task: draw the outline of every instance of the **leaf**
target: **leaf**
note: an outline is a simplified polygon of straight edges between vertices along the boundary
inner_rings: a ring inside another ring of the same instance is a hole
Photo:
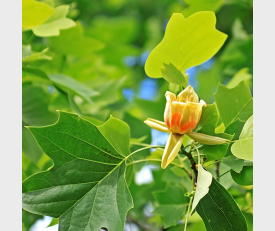
[[[30,45],[22,45],[22,62],[25,63],[38,60],[49,60],[53,59],[49,56],[45,55],[45,54],[48,50],[48,48],[47,48],[40,52],[32,52],[31,47]]]
[[[163,218],[164,224],[164,228],[165,228],[176,225],[179,220],[183,218],[185,212],[188,204],[188,199],[184,196],[185,192],[182,188],[177,186],[167,185],[165,189],[165,190],[153,192],[153,195],[156,201],[158,202],[159,206],[154,209],[153,213],[158,214],[160,214]]]
[[[49,75],[50,80],[57,86],[61,88],[61,89],[68,90],[84,99],[88,102],[92,104],[93,104],[91,97],[92,97],[99,94],[99,93],[73,79],[64,75],[58,74],[53,74]]]
[[[194,131],[195,132],[201,133],[218,137],[230,140],[234,137],[231,135],[224,133],[215,133],[215,129],[217,125],[219,119],[217,109],[215,104],[211,104],[204,107],[203,106],[201,118]],[[215,160],[223,158],[226,153],[229,146],[229,144],[222,144],[220,145],[203,145],[199,150],[200,153],[206,155],[207,160]]]
[[[90,57],[94,52],[103,48],[104,44],[101,42],[95,39],[87,37],[83,35],[83,28],[80,22],[77,22],[75,26],[68,29],[62,30],[60,31],[60,35],[57,37],[52,37],[48,38],[49,45],[50,49],[54,50],[55,52],[63,54],[67,54],[79,56]]]
[[[25,125],[40,126],[49,124],[54,122],[57,118],[57,114],[49,111],[48,106],[52,98],[52,97],[49,93],[47,94],[41,87],[29,85],[23,85],[22,90],[22,121],[23,121]]]
[[[163,63],[164,68],[161,69],[162,77],[167,81],[170,83],[173,83],[182,86],[186,87],[188,82],[188,79],[185,79],[185,76],[171,63],[167,64]]]
[[[130,130],[128,125],[124,122],[111,116],[110,117],[103,125],[99,126],[98,127],[99,130],[113,147],[120,153],[125,157],[129,155],[130,153],[129,147],[130,137]],[[110,131],[114,131],[111,134]]]
[[[38,82],[45,83],[49,85],[53,84],[52,83],[48,77],[44,72],[39,69],[31,67],[22,67],[22,81],[23,83],[28,82]]]
[[[69,5],[62,5],[55,8],[55,13],[42,24],[36,27],[32,28],[33,32],[36,36],[43,37],[57,36],[61,33],[59,31],[62,29],[67,29],[73,26],[75,26],[75,22],[72,20],[65,17],[67,14],[69,10]]]
[[[43,150],[54,162],[54,166],[48,170],[34,175],[24,181],[22,186],[23,192],[23,208],[33,213],[59,218],[59,230],[98,230],[102,227],[112,230],[123,230],[126,214],[131,207],[133,207],[132,199],[125,181],[125,158],[121,153],[117,152],[104,136],[100,132],[96,126],[76,115],[59,111],[60,116],[58,121],[53,125],[42,127],[29,127],[29,129]],[[110,129],[109,134],[115,134],[114,130]]]
[[[223,4],[223,1],[221,0],[202,0],[204,1],[198,0],[184,0],[188,5],[189,6],[182,11],[182,12],[185,17],[187,17],[191,15],[196,12],[201,11],[212,11],[217,12]]]
[[[240,172],[242,169],[244,165],[244,160],[236,157],[231,153],[231,149],[232,145],[231,143],[224,158],[222,159],[224,163],[230,167],[236,172]],[[243,125],[244,127],[245,122],[244,122],[239,119],[237,119],[228,126],[225,130],[225,132],[230,134],[234,134],[232,141],[237,140],[238,140],[242,130]]]
[[[58,224],[59,222],[58,218],[52,218],[51,222],[50,223],[47,227],[51,227]]]
[[[230,89],[220,84],[219,84],[216,92],[214,96],[220,116],[223,122],[226,127],[236,119],[237,119],[239,114],[243,109],[248,102],[252,99],[249,87],[242,81],[235,87]]]
[[[55,10],[46,4],[41,2],[30,0],[23,0],[22,3],[22,28],[29,28],[40,25],[41,24],[48,18],[53,14],[54,14]]]
[[[231,230],[238,231],[247,231],[247,225],[244,216],[238,207],[236,203],[230,194],[214,179],[213,179],[207,195],[201,199],[196,209],[196,210],[203,220],[207,231],[233,231]]]
[[[232,154],[237,157],[241,159],[245,159],[248,160],[253,161],[253,114],[247,121],[244,126],[240,135],[239,140],[238,140],[232,145],[231,150]]]
[[[241,172],[239,173],[237,173],[231,170],[230,172],[233,179],[237,184],[241,185],[245,185],[245,186],[249,185],[253,185],[253,166],[244,166]]]
[[[196,207],[201,199],[209,192],[209,188],[211,184],[212,180],[212,174],[204,169],[200,163],[198,166],[198,177],[195,194],[192,206],[191,214]]]
[[[163,40],[158,44],[150,54],[145,64],[145,71],[147,75],[154,78],[158,78],[162,76],[161,69],[163,67],[163,63],[172,63],[181,73],[185,73],[186,69],[200,64],[208,60],[220,49],[227,37],[228,36],[215,29],[216,19],[214,12],[198,12],[185,19],[181,13],[174,13],[168,22]]]
[[[226,85],[227,88],[233,88],[237,86],[240,82],[244,81],[245,83],[249,83],[247,82],[252,79],[252,75],[248,73],[248,68],[242,68],[242,69],[238,71]]]

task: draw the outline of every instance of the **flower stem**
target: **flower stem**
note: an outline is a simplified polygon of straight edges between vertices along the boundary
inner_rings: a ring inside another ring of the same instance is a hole
[[[182,146],[180,151],[181,151],[182,154],[186,155],[191,165],[191,169],[193,170],[194,174],[194,187],[196,187],[198,174],[198,169],[197,171],[196,164],[197,164],[194,159],[191,153],[190,152],[186,152],[184,148],[184,146]]]

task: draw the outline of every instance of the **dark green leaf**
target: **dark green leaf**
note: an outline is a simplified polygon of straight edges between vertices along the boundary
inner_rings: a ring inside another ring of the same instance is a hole
[[[43,150],[53,161],[54,165],[51,169],[34,175],[23,182],[23,208],[30,212],[49,216],[59,218],[59,230],[99,230],[102,226],[110,230],[123,230],[126,214],[131,207],[133,207],[132,199],[125,181],[125,159],[124,155],[116,150],[100,132],[96,126],[74,114],[59,112],[60,116],[58,122],[51,126],[39,127],[28,127]],[[109,133],[116,135],[116,131],[111,128]]]
[[[241,185],[253,185],[253,166],[244,166],[240,173],[237,173],[231,170],[231,175],[232,177],[235,182]]]
[[[247,231],[247,225],[244,216],[240,210],[238,206],[230,194],[214,179],[212,179],[212,183],[210,187],[209,193],[204,197],[201,200],[198,205],[196,210],[203,220],[205,224],[207,231]]]

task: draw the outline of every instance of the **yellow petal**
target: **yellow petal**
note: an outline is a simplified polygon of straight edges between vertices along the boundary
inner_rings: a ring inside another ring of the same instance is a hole
[[[147,119],[147,120],[143,122],[148,125],[150,127],[154,129],[162,132],[166,132],[168,133],[170,132],[168,128],[167,128],[165,124],[164,125],[162,124],[163,122],[151,119]]]
[[[183,142],[184,135],[175,134],[171,133],[168,138],[165,148],[162,158],[161,168],[164,169],[172,162],[177,155]]]
[[[177,99],[178,102],[183,102],[185,103],[189,101],[190,102],[198,103],[199,101],[198,102],[198,97],[193,88],[190,84],[188,87],[183,90],[183,91],[178,94]]]
[[[187,134],[190,138],[200,143],[208,145],[214,145],[225,144],[231,141],[229,140],[218,137],[213,136],[200,133],[198,133],[192,132]]]

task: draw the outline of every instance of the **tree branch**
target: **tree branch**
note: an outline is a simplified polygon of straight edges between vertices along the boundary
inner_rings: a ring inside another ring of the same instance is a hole
[[[218,183],[219,181],[219,175],[220,177],[219,170],[220,162],[218,162],[217,161],[215,170],[217,179]]]

